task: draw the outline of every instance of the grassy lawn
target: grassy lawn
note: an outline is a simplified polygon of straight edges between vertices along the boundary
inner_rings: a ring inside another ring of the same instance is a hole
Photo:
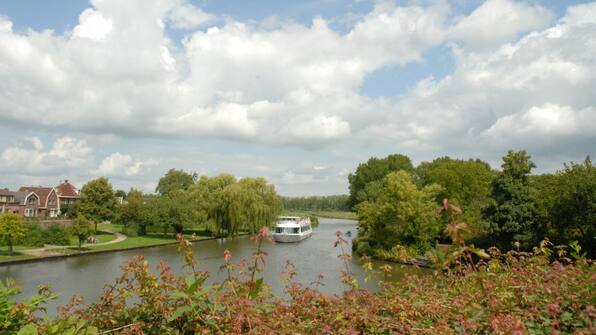
[[[118,233],[122,232],[123,225],[111,224],[101,224],[99,225],[98,226],[98,230],[107,231],[109,231],[113,233]]]
[[[166,237],[161,234],[149,234],[145,236],[128,237],[123,241],[107,245],[89,246],[83,248],[79,251],[78,244],[78,240],[75,238],[71,239],[72,245],[57,249],[52,249],[50,252],[68,254],[74,254],[82,252],[99,251],[123,249],[150,246],[155,246],[169,244],[177,241],[170,232]],[[15,252],[13,256],[8,254],[8,247],[0,247],[0,263],[8,261],[35,258],[35,256],[27,255],[19,253],[18,250],[37,248],[35,247],[18,245],[14,247]],[[100,233],[96,236],[100,242],[107,242],[116,238],[114,234],[104,233]],[[117,231],[121,231],[121,226],[115,225],[101,225],[100,229],[104,231],[109,230],[113,232]],[[208,239],[208,236],[197,236],[196,240]],[[191,234],[185,234],[185,237],[190,240],[192,238]]]
[[[357,216],[355,212],[337,211],[307,211],[289,210],[283,212],[283,215],[309,216],[315,216],[323,218],[348,219],[351,220],[356,220]]]
[[[102,231],[99,231],[95,236],[97,240],[98,243],[103,243],[111,241],[117,238],[114,234],[110,234]],[[78,247],[78,242],[79,244],[78,238],[73,236],[70,240],[70,245],[77,245]]]
[[[159,235],[149,235],[145,236],[129,237],[127,239],[121,242],[108,245],[90,247],[91,250],[110,250],[124,248],[132,248],[144,246],[149,246],[165,244],[171,243],[177,240],[170,235],[165,237]],[[198,236],[197,239],[205,239],[210,238],[203,236]],[[191,238],[190,236],[186,236],[186,238]]]
[[[125,240],[114,244],[95,246],[88,246],[82,249],[82,251],[97,251],[112,250],[132,248],[147,246],[156,246],[176,242],[176,239],[171,236],[171,234],[165,237],[159,234],[142,236],[133,237],[129,237]],[[68,247],[64,249],[54,250],[63,253],[71,254],[79,252],[78,247]],[[210,238],[205,236],[197,236],[197,240]],[[187,234],[186,238],[191,239]]]

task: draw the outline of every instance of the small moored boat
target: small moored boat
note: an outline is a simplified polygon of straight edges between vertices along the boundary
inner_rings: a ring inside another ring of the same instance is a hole
[[[275,230],[272,234],[273,239],[277,242],[298,242],[311,236],[312,234],[312,229],[310,220],[308,217],[288,216],[280,216],[278,220]]]

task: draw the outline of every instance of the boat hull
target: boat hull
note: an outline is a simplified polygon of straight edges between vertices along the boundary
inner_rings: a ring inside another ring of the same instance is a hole
[[[272,235],[273,239],[277,242],[284,243],[290,243],[299,242],[311,236],[312,234],[312,230],[308,232],[306,232],[303,234],[279,234],[273,233]]]

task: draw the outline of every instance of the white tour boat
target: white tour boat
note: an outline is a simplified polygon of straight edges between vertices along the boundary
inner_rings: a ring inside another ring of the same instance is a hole
[[[280,216],[278,220],[275,230],[272,234],[273,239],[277,242],[298,242],[311,236],[312,234],[312,229],[311,225],[310,218],[306,217],[290,216]]]

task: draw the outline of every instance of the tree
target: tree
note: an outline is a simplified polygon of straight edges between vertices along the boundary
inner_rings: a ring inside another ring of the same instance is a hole
[[[373,201],[378,194],[379,189],[378,184],[391,172],[403,170],[408,173],[413,173],[414,168],[409,157],[399,154],[393,154],[381,159],[375,158],[371,158],[365,163],[359,164],[355,172],[348,175],[350,194],[349,203],[352,208],[362,201]],[[377,182],[377,186],[367,188],[365,187],[372,182]]]
[[[164,225],[164,232],[171,227],[175,233],[182,233],[185,226],[186,228],[193,224],[193,217],[190,205],[190,196],[189,192],[182,190],[175,190],[162,197],[161,196],[162,207],[169,218],[169,220],[163,220],[168,223],[166,228]]]
[[[6,213],[0,215],[0,238],[8,245],[9,249],[9,254],[13,255],[13,244],[21,239],[25,237],[26,227],[24,226],[22,218],[18,214],[12,213]]]
[[[488,221],[490,226],[489,230],[493,244],[503,249],[510,249],[514,241],[521,242],[524,248],[529,248],[537,243],[544,237],[545,231],[537,208],[535,199],[530,191],[529,178],[530,172],[536,166],[525,151],[515,151],[509,150],[507,155],[503,157],[502,171],[496,176],[491,185],[491,202],[483,211],[484,218]]]
[[[262,178],[244,178],[239,181],[232,175],[224,174],[210,178],[203,176],[190,190],[194,217],[203,222],[207,222],[207,226],[210,231],[215,232],[217,236],[235,236],[243,229],[255,234],[261,226],[272,226],[281,209],[281,201],[277,195],[274,186],[269,184]]]
[[[95,232],[97,232],[97,224],[104,221],[112,220],[116,216],[117,206],[117,202],[112,187],[107,178],[102,177],[86,183],[81,190],[81,198],[78,207],[78,213],[84,216],[94,223],[95,227]]]
[[[374,249],[390,250],[397,245],[411,246],[419,252],[423,252],[429,249],[438,237],[440,229],[439,218],[435,199],[440,190],[440,186],[433,184],[420,189],[414,183],[411,175],[404,171],[400,171],[387,174],[383,183],[383,189],[379,198],[372,202],[366,200],[357,207],[359,222],[359,238],[358,243],[364,242]]]
[[[160,228],[165,237],[172,228],[175,233],[182,233],[184,228],[192,225],[195,217],[191,207],[190,195],[189,192],[181,190],[175,190],[163,196],[150,197],[146,199],[146,203],[142,206],[141,214],[138,218],[139,222],[137,227],[139,235],[144,235],[148,226],[156,227]]]
[[[596,254],[596,244],[594,239],[596,235],[596,169],[589,156],[581,163],[577,164],[575,163],[565,164],[564,169],[556,174],[554,193],[550,198],[553,200],[549,212],[550,224],[552,231],[550,237],[556,242],[563,244],[568,244],[574,241],[578,241],[591,257]]]
[[[127,196],[127,202],[121,207],[119,221],[126,227],[133,226],[137,226],[142,223],[143,219],[143,205],[144,201],[142,192],[135,189],[131,189]]]
[[[194,184],[194,180],[193,175],[181,170],[171,169],[160,179],[156,188],[156,192],[161,195],[166,195],[171,192],[177,190],[189,190],[190,186]]]
[[[442,186],[442,191],[438,195],[436,200],[439,202],[446,198],[453,204],[461,208],[462,212],[460,219],[466,222],[474,235],[478,236],[485,232],[487,228],[487,224],[482,218],[482,210],[490,203],[491,185],[496,173],[492,171],[489,164],[478,159],[461,160],[448,157],[436,158],[431,162],[423,162],[416,169],[416,173],[419,183],[423,186],[433,184],[433,183]]]
[[[93,227],[89,220],[84,217],[84,216],[79,214],[76,219],[74,219],[70,228],[70,232],[72,235],[77,237],[78,241],[78,246],[79,250],[82,249],[83,242],[87,240],[93,233]]]
[[[127,194],[124,190],[120,190],[120,189],[115,191],[115,195],[117,198],[121,198],[122,200],[126,200],[127,198]]]
[[[265,179],[260,178],[244,178],[239,181],[239,185],[243,191],[243,205],[245,218],[250,234],[256,234],[261,227],[265,226],[270,227],[280,212],[282,207],[281,199],[276,193],[274,186],[267,183]]]

